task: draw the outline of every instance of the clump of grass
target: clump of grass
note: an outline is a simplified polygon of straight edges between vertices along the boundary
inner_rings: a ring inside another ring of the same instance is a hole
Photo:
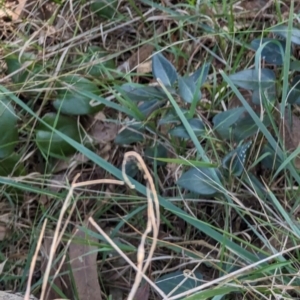
[[[47,275],[52,281],[66,275],[71,287],[52,285],[50,290],[60,297],[79,299],[79,289],[68,257],[70,244],[76,242],[74,230],[81,229],[86,233],[80,243],[88,246],[92,239],[98,253],[98,282],[103,299],[110,299],[116,294],[132,297],[142,289],[151,287],[150,299],[245,299],[277,297],[297,299],[299,282],[298,273],[299,242],[298,209],[298,145],[297,132],[299,94],[298,83],[298,30],[294,24],[293,1],[288,16],[277,1],[248,18],[237,11],[237,5],[226,1],[180,1],[175,4],[143,1],[137,3],[113,2],[113,7],[76,2],[52,3],[53,12],[43,20],[36,5],[18,24],[12,23],[15,33],[1,41],[1,61],[6,69],[1,85],[1,125],[4,133],[0,138],[1,228],[0,263],[4,262],[1,271],[1,289],[23,292],[29,287],[33,294],[44,297]],[[161,212],[155,215],[160,222],[153,239],[144,234],[153,214],[146,213],[154,190],[157,194]],[[56,273],[41,273],[47,260],[42,255],[46,239],[53,236],[54,232],[63,232],[52,244],[49,264]],[[122,172],[123,156],[133,150],[141,154],[150,172],[146,179],[140,169],[141,163],[128,159]],[[104,141],[105,135],[95,135],[94,124],[99,132],[105,130],[116,123],[120,130]],[[151,256],[145,267],[135,256],[142,247],[145,257]],[[99,233],[87,228],[87,220],[92,220]],[[152,176],[154,187],[149,195],[148,182]],[[106,186],[115,179],[127,184]],[[124,170],[134,187],[124,182]],[[62,269],[59,261],[64,258],[68,269]],[[139,283],[142,277],[148,281],[149,287]],[[44,31],[46,24],[55,31]],[[137,271],[136,282],[130,272]],[[143,275],[133,267],[136,262]],[[146,73],[141,73],[141,66],[146,66]],[[130,69],[123,69],[125,61]],[[78,183],[71,185],[75,177]]]

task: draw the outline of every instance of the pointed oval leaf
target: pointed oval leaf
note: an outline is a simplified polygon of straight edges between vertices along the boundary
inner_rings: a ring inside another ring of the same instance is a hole
[[[121,86],[120,92],[123,93],[129,98],[133,101],[150,101],[156,99],[165,99],[166,97],[165,93],[163,91],[160,87],[154,86],[146,86],[141,84],[131,83],[126,83]]]
[[[291,86],[291,88],[288,94],[287,98],[287,102],[291,104],[300,104],[300,77],[299,75],[294,77]]]
[[[93,0],[90,7],[92,12],[99,16],[100,17],[109,19],[113,18],[113,17],[116,12],[117,7],[118,5],[118,1],[116,0]]]
[[[4,96],[0,96],[0,126],[1,130],[0,143],[0,159],[9,156],[13,152],[15,147],[18,142],[18,138],[17,117],[15,111],[12,105],[10,100],[9,100]]]
[[[243,115],[246,111],[244,107],[239,107],[231,109],[230,109],[224,112],[222,112],[213,117],[214,130],[224,139],[229,139],[231,136],[232,131],[232,127]]]
[[[246,160],[247,152],[250,147],[252,143],[252,141],[250,141],[238,147],[234,150],[227,154],[224,158],[222,162],[223,167],[228,170],[229,170],[231,174],[235,176],[239,176],[243,173],[244,169],[244,165]]]
[[[152,113],[164,105],[164,101],[156,100],[151,100],[153,101],[148,101],[141,104],[138,107],[140,111],[145,117],[145,118],[149,116]]]
[[[206,82],[210,66],[210,63],[207,63],[202,66],[196,71],[191,75],[190,76],[194,82],[197,87],[199,83],[199,87],[203,87],[201,86]]]
[[[49,155],[55,157],[63,157],[68,156],[76,152],[74,148],[62,138],[47,127],[42,123],[37,126],[36,137],[36,143],[40,151],[46,155]],[[80,143],[80,133],[78,127],[77,121],[70,117],[54,114],[56,113],[48,113],[41,119],[45,122],[57,130],[62,132],[70,138]]]
[[[57,84],[57,96],[55,101],[53,101],[53,105],[56,110],[68,115],[81,115],[92,114],[100,111],[103,107],[102,105],[92,106],[91,107],[90,102],[94,100],[81,94],[77,91],[83,92],[86,91],[93,94],[98,95],[100,94],[100,91],[96,84],[89,80],[79,75],[69,75],[62,78],[61,82]]]
[[[275,152],[273,148],[269,145],[264,145],[260,153],[262,157],[264,154],[264,158],[261,161],[262,166],[268,170],[276,170],[281,166],[282,162],[282,161],[279,157]]]
[[[203,122],[199,119],[197,118],[195,118],[188,121],[192,129],[197,137],[198,137],[204,134],[205,132],[205,126]],[[186,139],[190,138],[189,134],[188,133],[183,125],[178,125],[169,131],[170,136],[174,136]]]
[[[25,175],[25,168],[24,163],[20,162],[22,157],[21,155],[14,153],[12,153],[12,154],[2,159],[0,159],[0,176],[6,177],[7,176],[16,176]]]
[[[126,128],[119,133],[116,137],[114,141],[115,144],[122,145],[129,145],[135,143],[144,141],[144,139],[145,139],[143,134],[144,132],[144,128],[143,126],[139,124],[134,124],[136,125],[131,125]]]
[[[7,66],[8,75],[13,73],[17,72],[17,73],[11,76],[12,80],[15,84],[22,85],[22,91],[28,90],[39,89],[43,88],[46,84],[45,82],[48,76],[45,72],[45,68],[41,64],[37,63],[37,57],[28,53],[24,53],[19,62],[19,56],[15,54],[8,55],[5,59]],[[28,63],[31,62],[24,70],[23,66],[23,63]],[[21,69],[22,67],[23,69],[22,71],[16,72]],[[24,84],[26,81],[26,87]]]
[[[262,39],[256,39],[251,42],[251,45],[252,49],[257,50],[261,47],[262,44],[267,43],[263,48],[261,52],[261,56],[267,63],[277,65],[282,65],[283,63],[282,51],[285,52],[286,43],[287,42],[269,38],[264,38]]]
[[[263,107],[265,103],[264,99],[265,99],[269,102],[274,103],[276,99],[276,87],[274,83],[274,85],[268,88],[260,90],[254,90],[252,94],[252,100],[253,104],[258,105],[262,104],[260,102],[261,99],[260,96],[261,94],[263,102],[262,100]]]
[[[279,25],[272,28],[271,31],[272,32],[286,39],[288,35],[288,26],[283,25]],[[291,42],[295,44],[300,45],[300,30],[295,28],[292,28],[291,38]]]
[[[212,168],[192,168],[186,172],[181,176],[177,182],[177,185],[192,192],[205,196],[205,195],[210,196],[215,194],[219,192],[220,189],[218,187],[216,183],[213,179],[213,175]],[[218,169],[214,169],[217,173],[219,175]]]
[[[157,280],[155,282],[156,285],[167,295],[175,289],[177,290],[171,295],[173,296],[186,292],[187,292],[192,289],[203,284],[203,275],[198,271],[193,272],[193,274],[187,278],[183,272],[184,271],[174,271],[174,272],[166,274],[162,276]],[[184,299],[182,298],[177,298],[180,299]]]
[[[169,124],[179,123],[180,121],[180,119],[176,113],[172,110],[171,110],[166,113],[166,114],[163,118],[159,120],[158,125],[162,125]],[[181,110],[184,116],[187,118],[190,112],[186,109],[185,108],[181,108]]]
[[[168,156],[168,151],[163,145],[159,144],[158,145],[156,144],[155,146],[149,147],[146,148],[144,153],[147,160],[152,163],[154,162],[156,158],[167,158]],[[158,166],[162,166],[166,165],[166,162],[161,161],[156,161],[157,165]]]
[[[298,71],[299,73],[300,69],[300,60],[295,60],[297,61],[291,61],[290,64],[290,70],[293,71]]]
[[[153,76],[157,79],[159,78],[165,86],[172,86],[175,82],[177,80],[177,76],[178,76],[175,68],[161,53],[157,53],[153,56],[152,61],[152,68]]]
[[[268,69],[262,69],[259,71],[252,69],[246,69],[248,70],[243,70],[229,76],[230,78],[236,86],[246,89],[251,90],[256,90],[260,88],[264,89],[270,87],[274,85],[276,80],[275,74],[272,70]]]
[[[133,178],[136,176],[139,170],[137,163],[133,160],[129,160],[131,161],[127,161],[125,167],[125,171],[127,175]],[[122,167],[121,168],[122,170]]]
[[[178,81],[179,93],[180,97],[186,102],[188,103],[192,103],[194,99],[200,99],[200,92],[199,88],[198,91],[195,83],[192,78],[188,77],[178,77]]]

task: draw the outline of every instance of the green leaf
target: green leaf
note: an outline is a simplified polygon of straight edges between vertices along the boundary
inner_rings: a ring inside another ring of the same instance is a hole
[[[287,39],[288,35],[288,26],[281,25],[277,25],[271,29],[271,33],[272,32],[286,39]],[[291,37],[291,42],[295,44],[300,45],[300,30],[295,28],[292,28]]]
[[[90,9],[91,7],[91,11],[100,17],[111,19],[114,15],[115,14],[118,3],[118,1],[116,0],[94,0],[91,4]]]
[[[134,124],[136,125],[131,125],[126,128],[119,133],[116,137],[114,141],[115,144],[122,145],[129,145],[135,143],[144,141],[144,139],[145,139],[143,134],[144,132],[144,128],[143,126],[139,124]]]
[[[291,104],[300,104],[300,76],[298,75],[294,77],[291,86],[291,88],[288,94],[287,102]]]
[[[158,158],[165,158],[168,156],[168,152],[166,148],[163,145],[159,144],[158,145],[156,144],[155,146],[149,147],[146,148],[144,154],[147,160],[152,163]],[[162,166],[166,165],[166,163],[162,161],[157,160],[157,166]]]
[[[12,153],[12,154],[4,158],[0,159],[0,176],[6,177],[9,176],[17,176],[24,175],[25,169],[24,164],[22,163],[20,163],[20,161],[22,157],[21,155],[14,153]]]
[[[273,86],[276,80],[275,74],[272,70],[268,69],[255,70],[253,69],[247,69],[231,75],[229,77],[236,86],[246,89],[251,90],[256,90],[260,88],[263,89]]]
[[[247,150],[251,147],[252,141],[250,141],[238,147],[234,150],[227,154],[224,158],[222,162],[223,167],[228,170],[229,170],[230,174],[234,175],[235,176],[239,176],[243,173],[244,169],[244,165],[246,158],[247,154]]]
[[[171,295],[173,296],[186,292],[198,286],[200,286],[203,282],[203,275],[198,271],[193,272],[190,276],[186,277],[183,271],[175,271],[170,273],[169,273],[162,276],[157,280],[155,282],[156,285],[167,295],[176,288],[176,291]],[[177,298],[180,299],[184,299],[182,298]],[[183,280],[186,279],[185,281]]]
[[[125,171],[127,175],[133,178],[136,176],[139,170],[137,163],[134,160],[130,160],[126,162],[125,167]]]
[[[149,116],[152,113],[164,105],[164,103],[163,101],[155,100],[151,100],[153,101],[148,101],[141,104],[138,107],[141,112],[145,117],[145,118]]]
[[[237,107],[239,108],[234,108],[218,114],[213,118],[214,130],[224,139],[229,139],[232,135],[231,133],[232,127],[243,115],[246,111],[244,107]]]
[[[213,179],[213,170],[220,176],[219,172],[218,174],[218,169],[210,168],[192,168],[186,172],[181,176],[177,182],[178,185],[183,188],[201,195],[206,196],[204,195],[210,196],[220,192],[220,187],[219,189],[216,183]]]
[[[200,79],[200,88],[204,84],[207,78],[209,69],[211,64],[207,63],[202,66],[189,77],[190,78],[194,81],[194,82],[197,87]]]
[[[56,110],[68,115],[81,115],[92,114],[100,111],[103,107],[102,105],[92,106],[91,107],[90,102],[94,100],[81,94],[77,91],[86,91],[96,95],[100,95],[100,91],[96,84],[89,80],[79,75],[69,75],[64,77],[57,85],[57,95],[56,100],[53,101],[53,105]]]
[[[282,55],[285,51],[286,44],[285,41],[275,40],[277,39],[266,38],[262,38],[264,39],[256,39],[251,42],[251,45],[252,49],[257,50],[261,47],[262,44],[267,43],[263,48],[261,52],[261,58],[265,60],[267,63],[280,66],[283,64],[283,59]]]
[[[147,86],[139,84],[133,83],[126,83],[121,86],[120,92],[125,94],[130,100],[135,101],[150,101],[156,99],[164,99],[166,98],[165,94],[160,87],[152,86]]]
[[[290,70],[293,71],[298,71],[299,73],[300,69],[300,61],[298,60],[296,61],[294,61],[290,62]]]
[[[198,137],[204,134],[205,132],[205,126],[203,122],[199,119],[198,118],[194,118],[194,119],[187,120],[190,125],[196,136]],[[186,139],[190,138],[190,137],[187,131],[183,125],[178,125],[169,131],[170,136],[174,136]]]
[[[180,118],[179,117],[174,111],[175,110],[169,110],[164,116],[164,117],[159,120],[158,125],[175,124],[180,122]],[[187,118],[189,114],[189,111],[183,108],[182,107],[182,112],[185,117]]]
[[[182,99],[186,102],[188,103],[192,103],[195,98],[199,100],[200,100],[200,92],[199,88],[197,91],[197,87],[192,77],[183,77],[179,76],[178,79],[179,94]]]
[[[24,53],[19,60],[19,56],[15,54],[8,55],[5,59],[7,66],[7,71],[9,75],[21,69],[24,63],[32,62],[26,68],[12,76],[12,80],[14,84],[23,85],[26,81],[26,86],[22,87],[22,89],[26,88],[26,90],[31,89],[42,89],[45,85],[45,81],[47,78],[47,74],[44,73],[44,68],[40,63],[36,63],[37,57],[29,53]]]
[[[36,137],[36,143],[39,149],[43,154],[55,157],[63,157],[68,156],[72,154],[76,151],[72,146],[42,123],[37,126]],[[78,127],[77,121],[70,117],[54,114],[56,113],[48,113],[41,119],[53,128],[61,132],[76,142],[80,142],[80,133]]]
[[[178,76],[175,68],[161,53],[157,53],[153,56],[152,61],[152,69],[153,75],[155,79],[159,78],[166,87],[169,87],[173,85],[177,79]]]
[[[265,103],[265,99],[269,102],[274,103],[276,99],[276,87],[274,83],[274,85],[270,87],[263,90],[254,90],[252,94],[252,102],[256,105],[260,105],[260,93],[261,91],[262,98],[263,102],[262,100],[263,107]]]
[[[264,145],[262,149],[260,154],[263,155],[264,155],[264,157],[261,162],[262,166],[267,169],[270,170],[276,170],[281,166],[282,162],[282,160],[276,154],[274,150],[274,149],[271,148],[270,145]]]
[[[12,105],[11,106],[11,101],[6,98],[3,94],[0,98],[0,126],[1,130],[0,143],[0,158],[6,157],[12,153],[18,141],[18,137],[17,118],[15,111]]]

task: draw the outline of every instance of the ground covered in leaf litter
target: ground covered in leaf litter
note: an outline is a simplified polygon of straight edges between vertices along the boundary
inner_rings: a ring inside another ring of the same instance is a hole
[[[100,184],[78,187],[72,194],[68,194],[70,184],[78,173],[77,183],[100,179],[114,179],[109,170],[94,163],[86,153],[73,153],[73,148],[60,139],[47,142],[53,133],[37,117],[53,127],[59,114],[63,113],[56,125],[74,140],[85,145],[105,161],[121,169],[125,151],[134,150],[145,157],[145,147],[159,139],[168,151],[168,158],[184,158],[196,162],[195,147],[191,141],[170,140],[169,129],[161,126],[159,134],[144,133],[138,143],[133,132],[124,135],[130,117],[125,113],[131,109],[115,91],[127,81],[148,85],[155,84],[152,74],[151,55],[158,50],[172,63],[179,74],[192,73],[207,61],[211,61],[208,82],[202,89],[202,100],[197,107],[197,115],[206,121],[207,126],[212,126],[212,118],[223,109],[224,104],[230,108],[238,108],[243,105],[233,94],[227,93],[217,69],[225,70],[228,75],[247,68],[253,64],[254,51],[243,49],[237,41],[250,43],[266,27],[279,23],[274,1],[245,1],[235,6],[231,19],[224,12],[224,8],[206,0],[200,7],[200,11],[183,6],[184,1],[158,2],[151,7],[147,1],[138,2],[134,5],[121,2],[117,11],[126,18],[92,14],[90,7],[67,1],[60,5],[50,1],[36,5],[31,1],[14,1],[6,1],[1,23],[1,47],[2,85],[9,91],[13,91],[21,102],[12,102],[3,128],[7,128],[9,139],[2,138],[2,145],[9,142],[14,146],[1,152],[1,176],[8,178],[12,175],[16,180],[2,183],[3,198],[1,202],[1,271],[3,277],[1,290],[17,292],[29,291],[41,299],[54,299],[65,295],[70,299],[109,299],[125,299],[132,287],[135,279],[134,269],[112,245],[114,241],[132,262],[136,264],[136,251],[146,226],[146,199],[140,192],[121,186]],[[161,207],[161,220],[157,246],[149,268],[145,273],[155,284],[142,283],[136,292],[136,299],[160,299],[157,286],[167,294],[178,285],[177,294],[217,279],[227,270],[220,262],[232,263],[233,254],[226,251],[212,236],[195,228],[192,223]],[[231,178],[226,186],[236,204],[232,207],[225,205],[220,197],[203,197],[196,200],[189,194],[183,194],[174,186],[184,170],[182,163],[170,162],[164,165],[154,164],[148,160],[148,166],[155,180],[157,192],[195,218],[249,242],[255,246],[262,246],[249,227],[254,220],[247,216],[245,220],[238,215],[238,210],[262,213],[260,221],[255,224],[263,228],[263,214],[256,195],[246,192],[242,181]],[[228,144],[212,133],[212,146],[203,144],[207,154],[215,165],[219,163],[217,158],[237,146]],[[74,84],[74,73],[79,90],[99,95],[107,100],[100,111],[96,104],[91,107],[89,94],[82,95],[62,88]],[[276,179],[271,188],[289,212],[291,204],[282,189],[286,186],[284,175]],[[249,298],[258,297],[254,292],[241,287],[235,291],[225,291],[227,299]],[[296,132],[286,125],[286,149],[294,151],[299,142]],[[175,13],[196,16],[202,27],[193,26],[195,22],[186,21],[181,28]],[[91,215],[113,240],[108,242],[87,220]],[[127,165],[127,172],[135,172],[137,181],[145,184],[146,180],[136,167],[136,163]],[[158,122],[162,112],[170,103],[148,118],[148,122]],[[270,174],[258,165],[254,170],[268,182]],[[281,5],[281,19],[288,19],[289,5]],[[276,234],[266,228],[265,233],[270,242]],[[237,35],[227,36],[229,26],[233,26]],[[252,94],[248,101],[255,111],[260,111],[259,105],[252,105]],[[105,50],[99,58],[96,53],[94,46]],[[55,276],[51,289],[47,282],[48,276]],[[208,28],[218,29],[219,34],[209,34]],[[147,239],[146,257],[150,249],[151,239]],[[101,56],[107,61],[99,66],[95,59],[101,62]],[[27,63],[27,73],[19,71]],[[294,124],[300,121],[295,113]],[[271,244],[276,247],[282,246],[280,242]],[[256,158],[255,147],[250,154]],[[71,205],[65,211],[63,203]],[[11,118],[11,111],[15,112],[16,118]],[[190,279],[180,285],[183,278]],[[296,46],[293,54],[298,57]],[[185,106],[184,102],[177,100],[180,105]],[[56,238],[55,232],[63,232]],[[239,54],[246,58],[240,60]],[[47,22],[54,15],[54,20]]]

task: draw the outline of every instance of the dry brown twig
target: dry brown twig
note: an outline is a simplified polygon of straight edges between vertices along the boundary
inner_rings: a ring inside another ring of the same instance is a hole
[[[77,187],[85,186],[95,184],[100,184],[105,183],[123,185],[124,183],[123,181],[103,179],[83,182],[81,183],[76,183],[76,181],[81,174],[77,174],[74,179],[72,183],[67,196],[62,207],[54,234],[49,256],[48,264],[47,265],[44,276],[42,285],[42,289],[40,299],[41,300],[45,299],[46,294],[46,290],[52,263],[54,258],[54,256],[60,241],[66,228],[66,224],[68,224],[67,221],[60,232],[60,230],[63,219],[63,217],[69,206],[73,195],[74,189]],[[72,212],[75,205],[75,203],[71,210]]]
[[[128,297],[128,300],[132,300],[138,288],[142,278],[142,274],[145,273],[150,263],[154,253],[156,247],[159,229],[160,221],[159,203],[156,191],[152,177],[145,164],[141,156],[137,153],[133,151],[125,153],[122,167],[122,171],[124,180],[131,189],[136,188],[131,183],[125,171],[126,164],[130,157],[136,158],[139,164],[139,168],[145,173],[145,178],[148,182],[149,187],[147,187],[148,210],[147,212],[148,218],[146,230],[142,236],[141,242],[138,248],[137,258],[137,262],[138,272],[137,272],[134,284]],[[145,255],[145,243],[147,236],[153,230],[153,241],[149,253],[148,257],[143,268],[143,263]],[[153,202],[155,206],[155,212],[153,206]]]
[[[47,222],[47,219],[45,219],[41,231],[34,255],[31,262],[28,279],[25,296],[24,295],[24,300],[30,300],[30,296],[31,282],[33,276],[34,270],[38,255],[38,253],[42,243],[42,238],[43,238]]]
[[[70,205],[73,194],[75,188],[96,184],[111,184],[124,185],[124,182],[128,184],[130,188],[134,188],[125,172],[125,167],[126,163],[131,156],[137,159],[139,167],[144,173],[145,178],[148,182],[147,192],[148,206],[148,218],[146,230],[142,236],[141,242],[138,248],[137,257],[137,267],[135,265],[96,223],[91,216],[89,220],[91,223],[107,240],[115,249],[137,272],[135,280],[127,300],[132,300],[140,284],[142,278],[144,278],[164,299],[166,296],[145,274],[153,256],[156,247],[158,236],[160,220],[159,207],[159,203],[158,198],[152,177],[145,164],[142,158],[138,153],[133,151],[125,153],[122,170],[124,181],[108,179],[104,179],[75,183],[80,174],[75,176],[61,210],[53,238],[48,261],[43,280],[40,300],[46,299],[47,285],[54,256],[60,241],[65,231],[67,222],[65,224],[60,231],[64,215]],[[148,235],[153,230],[153,240],[148,257],[144,265],[143,264],[145,256],[145,242]],[[42,238],[44,234],[46,222],[44,224],[36,250],[36,256],[39,250]],[[30,273],[26,294],[30,293],[30,286],[32,275]],[[75,207],[75,202],[69,215],[69,217]],[[36,258],[32,264],[32,269],[34,269]],[[58,270],[55,274],[58,275]]]

